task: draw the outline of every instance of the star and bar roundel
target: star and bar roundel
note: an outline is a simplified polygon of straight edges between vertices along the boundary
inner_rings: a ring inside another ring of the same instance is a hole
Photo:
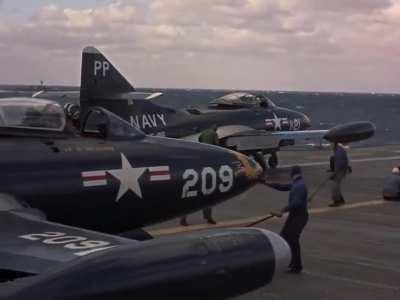
[[[156,182],[157,181],[167,181],[171,179],[169,166],[160,166],[142,167],[134,168],[124,154],[121,152],[121,161],[122,165],[121,169],[87,171],[81,172],[84,187],[89,187],[104,186],[108,184],[107,179],[107,173],[120,181],[120,187],[116,199],[116,203],[130,190],[142,199],[142,193],[139,178],[148,170],[150,177],[150,181]]]

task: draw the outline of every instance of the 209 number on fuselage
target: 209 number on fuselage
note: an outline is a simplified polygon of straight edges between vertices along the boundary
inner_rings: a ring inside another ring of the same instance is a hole
[[[104,250],[114,247],[110,242],[99,240],[89,240],[89,238],[81,236],[69,235],[65,233],[61,232],[45,232],[41,233],[35,233],[27,234],[19,236],[21,238],[26,240],[35,241],[39,241],[44,244],[49,245],[57,245],[61,246],[66,249],[74,251],[74,255],[80,256],[84,256],[92,253]]]
[[[234,182],[233,171],[231,167],[227,165],[222,165],[217,172],[213,167],[204,167],[200,173],[194,169],[187,169],[183,174],[183,179],[186,180],[183,186],[182,193],[182,199],[187,198],[197,197],[200,193],[204,196],[210,195],[217,191],[224,193],[229,191],[232,187]]]

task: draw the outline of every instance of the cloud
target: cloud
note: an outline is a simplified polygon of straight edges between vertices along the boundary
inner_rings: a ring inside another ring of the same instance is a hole
[[[136,85],[150,86],[232,88],[327,90],[377,90],[388,91],[399,90],[395,78],[399,78],[399,72],[394,66],[399,63],[400,35],[400,1],[350,0],[325,1],[313,0],[205,0],[197,1],[175,0],[129,0],[113,2],[99,1],[98,6],[88,9],[64,8],[54,5],[40,7],[25,24],[0,22],[0,63],[9,67],[9,72],[0,74],[0,82],[30,82],[41,79],[53,82],[79,83],[80,50],[87,44],[94,45],[105,51],[123,70]],[[32,68],[21,74],[21,63]]]

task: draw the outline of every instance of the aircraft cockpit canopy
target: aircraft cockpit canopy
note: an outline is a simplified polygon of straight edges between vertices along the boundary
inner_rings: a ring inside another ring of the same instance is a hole
[[[257,107],[270,108],[275,107],[275,104],[267,97],[263,95],[256,95],[248,93],[240,92],[235,92],[237,93],[232,93],[218,98],[214,100],[209,103],[209,108],[224,109],[231,109],[244,108]]]
[[[105,109],[98,107],[93,107],[87,114],[84,120],[83,124],[82,133],[88,135],[96,137],[107,138],[141,138],[145,136],[143,132],[133,126],[129,123],[113,113]]]
[[[63,109],[59,104],[49,100],[26,98],[9,98],[5,99],[0,99],[0,127],[19,128],[23,129],[46,130],[61,132],[63,131],[66,123],[66,117]]]

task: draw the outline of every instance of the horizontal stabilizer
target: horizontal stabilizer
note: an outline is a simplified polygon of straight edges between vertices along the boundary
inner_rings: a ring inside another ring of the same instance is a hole
[[[69,99],[74,100],[79,98],[80,91],[50,91],[42,90],[37,92],[32,95],[32,98],[40,98],[38,97],[45,99],[56,99],[54,98],[61,99]]]
[[[145,100],[151,100],[159,97],[163,95],[163,93],[161,92],[157,92],[153,93],[145,98],[147,99]]]

